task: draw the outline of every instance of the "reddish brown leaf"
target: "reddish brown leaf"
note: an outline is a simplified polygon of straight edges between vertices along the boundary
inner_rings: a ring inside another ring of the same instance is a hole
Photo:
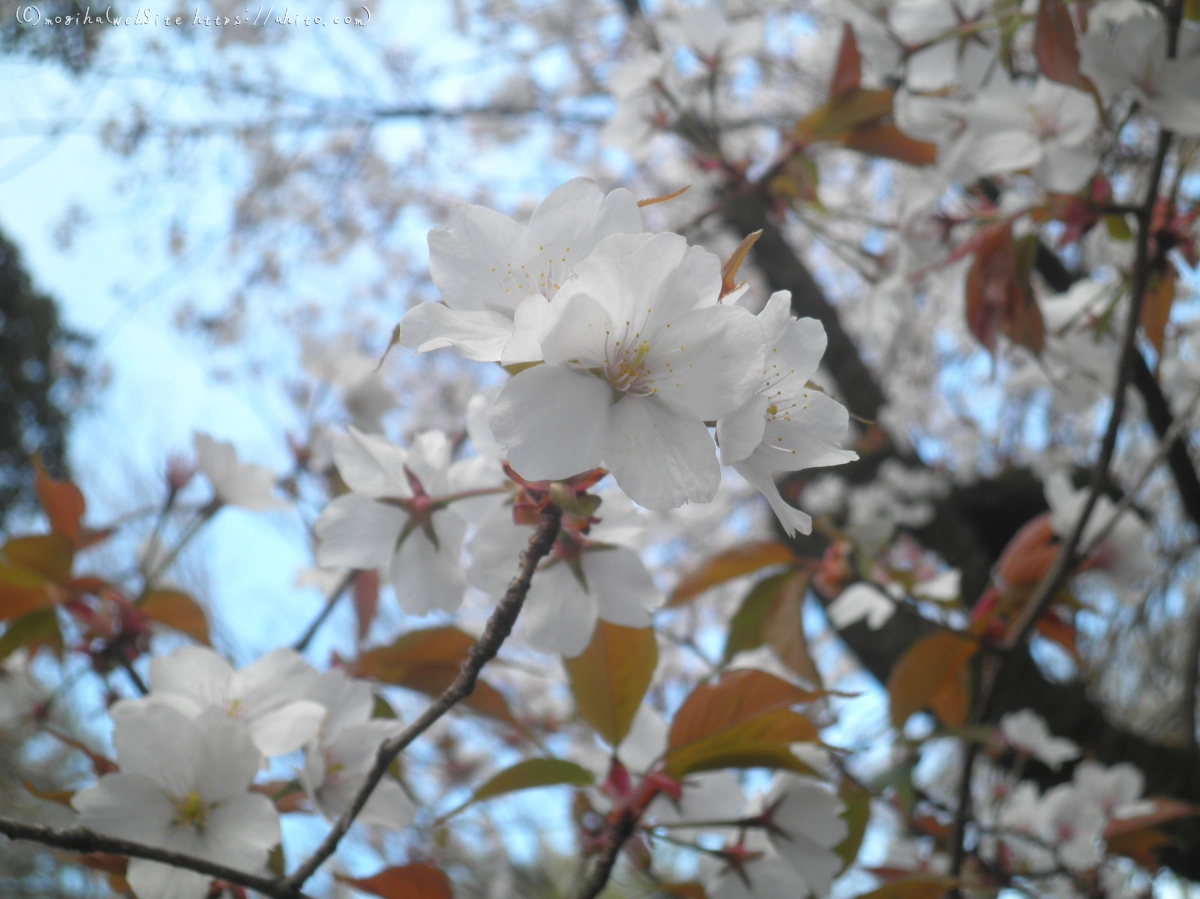
[[[1079,72],[1080,57],[1074,25],[1069,11],[1064,0],[1040,0],[1036,17],[1033,49],[1041,74],[1051,80],[1087,91],[1093,91],[1091,82]]]
[[[196,601],[186,594],[177,590],[162,589],[152,591],[139,601],[138,608],[151,620],[185,634],[204,645],[210,645],[208,625],[204,611]]]
[[[35,479],[35,490],[53,531],[67,537],[73,546],[79,547],[81,534],[81,519],[86,509],[84,497],[76,485],[69,481],[58,481],[50,479],[46,473],[39,459],[35,455],[33,462],[36,474]]]
[[[697,569],[687,573],[680,579],[667,604],[671,606],[682,605],[714,586],[776,564],[794,564],[795,558],[790,549],[778,541],[760,541],[737,546],[710,558]]]
[[[839,97],[859,87],[861,80],[861,55],[857,45],[854,30],[848,22],[843,25],[842,39],[830,86],[829,97]]]
[[[891,722],[897,728],[901,728],[911,715],[930,706],[948,726],[961,726],[965,713],[959,714],[969,701],[966,680],[968,664],[977,651],[977,646],[973,641],[947,631],[939,631],[914,643],[901,657],[890,674],[887,686],[890,702]]]
[[[916,167],[931,166],[937,161],[937,145],[929,142],[916,140],[901,132],[894,123],[886,122],[866,125],[847,132],[842,139],[842,143],[845,147],[867,155],[895,160]]]
[[[1167,797],[1153,797],[1149,800],[1154,808],[1147,813],[1133,817],[1112,819],[1107,825],[1104,836],[1106,840],[1111,840],[1151,828],[1182,818],[1200,815],[1200,806]]]
[[[1147,339],[1154,347],[1157,355],[1161,356],[1165,331],[1176,294],[1176,280],[1174,268],[1168,268],[1166,272],[1152,276],[1146,288],[1140,311],[1140,323]]]
[[[680,196],[690,188],[690,184],[685,186],[671,193],[665,195],[649,198],[642,199],[637,201],[637,207],[642,208],[647,206],[670,201]]]
[[[356,676],[405,687],[435,697],[441,694],[455,679],[475,639],[454,627],[439,627],[406,633],[389,645],[372,649],[362,654],[352,666]],[[521,729],[503,696],[491,685],[480,680],[464,704],[479,713]]]
[[[821,677],[809,653],[806,637],[802,624],[801,613],[810,577],[804,572],[796,572],[785,582],[766,613],[762,625],[762,636],[786,667],[814,686],[821,687]]]
[[[974,257],[966,279],[966,318],[969,330],[990,352],[995,353],[998,333],[1003,333],[1016,343],[1027,347],[1036,354],[1040,354],[1044,341],[1044,327],[1041,312],[1026,279],[1022,277],[1018,269],[1016,250],[1009,225],[1005,223],[984,229],[976,236]]]
[[[379,593],[379,575],[377,570],[364,570],[354,572],[352,584],[353,600],[358,626],[358,639],[363,640],[366,636],[374,619],[377,609]]]
[[[1078,663],[1082,663],[1082,659],[1078,651],[1076,643],[1076,630],[1073,623],[1060,617],[1057,611],[1050,609],[1037,620],[1035,627],[1040,636],[1058,645],[1065,651]]]
[[[74,791],[68,790],[42,790],[35,787],[22,778],[21,782],[26,791],[43,801],[59,804],[70,808]]]
[[[892,114],[894,93],[889,90],[872,90],[856,87],[818,107],[798,122],[793,132],[794,138],[803,146],[816,141],[837,139],[845,133],[859,127],[877,122]]]
[[[817,740],[817,729],[803,714],[793,711],[793,707],[811,702],[824,694],[805,690],[761,670],[745,669],[726,673],[717,683],[700,686],[689,695],[675,715],[668,737],[666,771],[676,778],[697,771],[721,767],[779,766],[785,757],[795,758],[786,750],[791,743]]]
[[[19,648],[25,647],[31,655],[43,646],[49,649],[61,660],[64,647],[62,634],[58,624],[57,616],[53,608],[41,608],[24,615],[12,621],[0,637],[0,662]],[[4,595],[0,588],[0,603]]]
[[[389,868],[371,877],[359,879],[335,875],[337,880],[358,890],[387,899],[453,899],[450,881],[442,871],[428,863],[411,863],[404,866]]]
[[[751,248],[763,233],[761,229],[746,236],[740,243],[722,269],[722,285],[719,297],[723,298],[737,289],[736,274]]]
[[[68,538],[58,533],[12,538],[0,548],[0,562],[5,562],[38,576],[49,582],[60,583],[69,577],[73,561],[74,549]]]
[[[579,656],[563,660],[579,715],[611,746],[616,747],[626,735],[651,681],[657,662],[657,643],[652,629],[626,627],[599,620],[588,646]]]

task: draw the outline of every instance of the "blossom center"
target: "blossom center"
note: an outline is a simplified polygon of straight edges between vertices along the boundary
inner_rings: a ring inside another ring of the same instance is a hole
[[[629,340],[622,347],[622,341],[616,341],[611,347],[606,336],[605,357],[602,375],[617,393],[645,396],[657,392],[653,385],[653,378],[646,358],[650,351],[650,346],[647,340],[642,340],[635,345]],[[640,337],[639,333],[634,335],[634,340]]]
[[[174,798],[175,815],[172,821],[173,826],[191,828],[198,833],[203,831],[206,825],[210,807],[194,790],[188,792],[183,798]]]

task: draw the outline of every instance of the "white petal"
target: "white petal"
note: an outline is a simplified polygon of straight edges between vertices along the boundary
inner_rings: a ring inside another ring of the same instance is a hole
[[[498,312],[483,310],[454,310],[440,303],[428,302],[414,307],[407,312],[401,321],[400,344],[422,353],[446,347],[454,347],[467,358],[478,361],[494,361],[499,360],[506,344],[513,335],[513,320]]]
[[[133,773],[116,773],[103,776],[95,786],[78,792],[72,797],[71,805],[79,814],[78,825],[112,837],[130,840],[154,846],[161,846],[175,813],[173,804],[161,785],[149,777]]]
[[[427,494],[433,496],[442,496],[449,492],[450,487],[448,472],[452,450],[450,440],[444,432],[433,430],[420,433],[414,437],[408,456],[407,466]]]
[[[601,460],[599,444],[605,420],[604,412],[611,402],[610,388],[607,383],[590,375],[547,364],[523,371],[506,384],[489,413],[488,419],[496,438],[507,447],[509,462],[518,474],[531,480],[566,478],[598,466]]]
[[[185,795],[194,788],[198,773],[206,763],[203,737],[193,720],[164,704],[153,702],[143,702],[114,720],[113,744],[123,773],[144,775],[156,782],[170,795]]]
[[[206,802],[223,803],[231,797],[243,794],[257,773],[263,758],[252,739],[250,731],[244,722],[230,717],[222,709],[208,708],[194,719],[195,730],[201,735],[196,741],[201,757],[192,782],[186,789],[173,792],[177,797],[193,790]],[[179,734],[177,741],[184,738]]]
[[[214,651],[206,647],[184,646],[165,656],[151,658],[149,673],[149,684],[153,694],[161,693],[176,694],[195,699],[200,705],[212,705],[223,706],[230,695],[234,671],[231,665]]]
[[[539,338],[548,322],[552,303],[540,294],[534,294],[525,298],[515,311],[511,337],[505,344],[499,358],[502,365],[510,365],[531,362],[542,361],[543,357]]]
[[[720,483],[720,470],[711,437],[703,421],[678,414],[651,397],[627,397],[610,409],[605,428],[601,435],[603,460],[620,487],[632,500],[649,509],[677,508],[687,502],[705,503],[712,500]]]
[[[656,397],[673,408],[684,411],[702,420],[716,420],[736,410],[758,389],[763,377],[763,343],[762,330],[754,316],[741,307],[720,305],[695,310],[671,319],[671,328],[664,328],[652,337],[645,361],[652,374]]]
[[[509,315],[528,292],[520,293],[514,280],[508,274],[510,268],[518,265],[518,258],[527,229],[501,213],[479,206],[460,204],[453,210],[449,229],[432,229],[428,235],[431,277],[449,307],[458,310],[488,310]]]
[[[351,427],[347,433],[335,435],[333,443],[334,460],[342,479],[352,491],[373,498],[407,498],[413,495],[403,471],[408,460],[408,453],[403,449],[392,444],[381,436],[364,434]]]
[[[586,592],[569,567],[561,562],[535,573],[521,616],[523,631],[526,640],[537,649],[566,656],[576,656],[588,646],[597,616],[597,600],[594,594]]]
[[[595,298],[596,294],[606,297],[608,290],[620,290],[616,283],[607,285],[595,276],[588,281],[580,280],[572,283],[561,292],[556,304],[563,306],[561,314],[552,320],[547,317],[548,327],[541,337],[540,346],[548,364],[560,364],[571,362],[586,368],[600,367],[607,363],[610,352],[615,352],[627,329],[616,327],[610,308]],[[614,266],[607,266],[598,272],[607,275],[615,274]]]
[[[416,815],[416,808],[399,783],[385,777],[375,788],[357,820],[365,824],[375,825],[397,830],[403,830],[413,823]]]
[[[135,858],[129,860],[126,878],[137,899],[202,899],[207,895],[212,878],[210,876],[160,863]]]
[[[272,757],[292,752],[314,738],[326,717],[326,708],[318,702],[298,699],[250,720],[249,727],[254,743],[265,756]]]
[[[247,716],[252,716],[277,707],[289,701],[305,697],[315,682],[318,673],[296,652],[288,648],[278,648],[266,654],[233,675],[230,686],[233,696],[238,698]]]
[[[433,528],[438,540],[438,547],[434,546],[421,528],[416,529],[404,540],[391,563],[389,571],[390,579],[401,607],[410,614],[423,615],[435,609],[454,611],[461,603],[466,584],[465,574],[460,563],[461,548],[466,529],[466,522],[450,510],[433,515]]]
[[[797,532],[807,535],[811,533],[811,516],[791,506],[784,501],[770,473],[754,456],[746,460],[734,464],[733,468],[765,497],[789,536],[794,537]]]
[[[651,622],[650,612],[663,604],[664,598],[637,553],[622,547],[584,552],[581,557],[581,566],[591,592],[597,596],[599,617],[612,623],[629,627],[649,627]]]
[[[466,573],[470,584],[494,597],[501,596],[517,572],[519,555],[526,546],[533,531],[530,527],[514,525],[511,507],[500,507],[492,511],[476,532],[467,546],[471,561]]]
[[[858,458],[855,452],[839,448],[848,431],[849,416],[845,407],[820,392],[809,389],[799,394],[791,408],[780,406],[773,420],[767,421],[762,443],[749,460],[769,471],[790,471],[841,464]]]
[[[720,449],[720,457],[722,465],[731,465],[748,457],[761,443],[766,423],[766,411],[769,401],[764,393],[756,393],[744,404],[731,414],[719,420],[716,429],[717,439]]]
[[[386,565],[393,555],[396,541],[408,518],[407,513],[396,507],[376,502],[362,495],[351,493],[337,498],[321,513],[313,528],[318,541],[317,560],[321,566],[343,566],[361,569],[374,569]]]

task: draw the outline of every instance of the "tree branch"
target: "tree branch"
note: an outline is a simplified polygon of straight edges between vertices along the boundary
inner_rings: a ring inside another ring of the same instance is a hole
[[[175,852],[122,839],[107,837],[84,828],[75,828],[60,830],[43,825],[29,824],[0,817],[0,832],[13,840],[27,840],[51,847],[83,853],[102,852],[154,861],[203,874],[234,884],[256,890],[270,897],[306,897],[297,891],[285,891],[276,880],[244,872],[202,859]]]
[[[562,511],[553,505],[542,511],[541,522],[521,555],[519,570],[492,614],[483,633],[471,648],[456,679],[425,712],[397,736],[384,742],[377,752],[375,762],[351,804],[340,817],[322,843],[299,869],[277,884],[277,895],[298,897],[300,889],[326,859],[332,855],[391,764],[407,746],[472,692],[481,669],[493,658],[510,633],[527,595],[537,565],[551,550],[559,533]]]
[[[630,809],[625,809],[606,831],[606,842],[595,865],[577,895],[577,899],[593,899],[603,890],[609,879],[622,847],[635,830],[638,822],[638,816]]]

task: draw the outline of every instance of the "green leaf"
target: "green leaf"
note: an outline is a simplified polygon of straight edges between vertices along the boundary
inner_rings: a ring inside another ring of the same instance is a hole
[[[588,647],[578,656],[563,660],[579,715],[612,747],[617,747],[627,734],[657,667],[657,643],[652,629],[626,627],[599,620]]]
[[[755,649],[763,644],[763,623],[782,587],[791,576],[793,572],[785,572],[762,579],[755,584],[743,600],[737,611],[731,620],[721,663],[726,664],[739,652]]]
[[[470,799],[452,811],[443,816],[442,820],[451,817],[473,804],[502,795],[520,791],[556,786],[587,786],[594,783],[595,778],[593,773],[577,764],[566,760],[554,758],[534,758],[525,760],[495,774],[474,791]]]
[[[5,659],[18,649],[31,644],[35,646],[46,646],[61,658],[63,647],[63,640],[54,608],[47,608],[28,613],[11,622],[0,639],[0,660]]]
[[[841,816],[848,826],[847,837],[832,850],[843,860],[843,871],[854,863],[862,844],[870,817],[870,807],[871,795],[869,791],[853,780],[846,778],[839,787],[839,796],[846,807]]]

